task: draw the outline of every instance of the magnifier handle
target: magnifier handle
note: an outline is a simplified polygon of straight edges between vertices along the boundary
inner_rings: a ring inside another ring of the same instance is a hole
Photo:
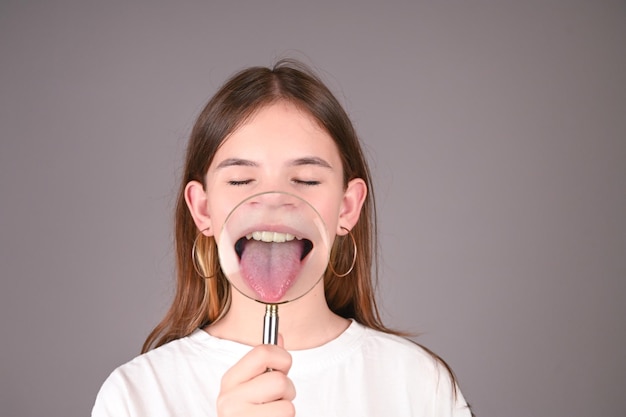
[[[264,318],[263,339],[263,344],[269,344],[278,345],[278,306],[274,304],[267,304]]]

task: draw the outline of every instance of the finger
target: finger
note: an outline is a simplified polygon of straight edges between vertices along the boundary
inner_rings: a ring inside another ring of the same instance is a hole
[[[295,417],[295,407],[291,401],[284,400],[282,401],[276,401],[269,403],[259,405],[259,410],[260,416],[269,417]]]
[[[219,416],[239,417],[264,416],[295,416],[291,402],[296,396],[294,385],[286,375],[279,371],[266,372],[249,381],[234,387],[227,391],[221,391],[217,398],[217,410]]]
[[[243,417],[295,417],[295,407],[291,401],[283,400],[262,404],[245,404],[237,403],[230,407],[220,407],[218,404],[218,416]]]
[[[296,391],[292,381],[286,375],[279,371],[266,372],[249,381],[239,385],[227,391],[222,391],[221,396],[224,403],[244,403],[261,404],[281,400],[286,400],[290,401],[294,399],[296,395]]]
[[[236,386],[251,380],[256,377],[266,372],[267,369],[273,369],[281,372],[286,375],[290,369],[292,361],[291,356],[287,351],[280,347],[275,345],[261,345],[254,348],[224,374],[221,384],[221,390],[226,391]]]

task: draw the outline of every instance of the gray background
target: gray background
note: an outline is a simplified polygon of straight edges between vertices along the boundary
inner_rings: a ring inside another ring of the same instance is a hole
[[[88,416],[98,388],[113,368],[135,356],[148,332],[166,310],[172,294],[172,209],[185,143],[196,114],[227,76],[248,65],[267,65],[286,55],[303,59],[315,66],[346,106],[366,146],[376,178],[382,248],[380,297],[388,325],[422,333],[417,339],[443,356],[455,370],[465,394],[480,416],[624,416],[626,376],[626,302],[626,4],[622,1],[527,1],[359,2],[307,2],[5,1],[0,2],[0,338],[0,413],[5,416]]]

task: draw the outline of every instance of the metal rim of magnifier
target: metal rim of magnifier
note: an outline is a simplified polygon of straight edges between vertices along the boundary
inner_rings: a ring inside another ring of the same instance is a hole
[[[222,257],[221,242],[223,234],[225,233],[228,222],[237,210],[240,207],[252,199],[261,196],[269,194],[282,194],[296,199],[306,204],[314,213],[319,220],[323,229],[322,238],[326,237],[326,244],[327,248],[326,252],[326,263],[327,265],[330,259],[331,245],[327,243],[330,240],[327,231],[325,222],[316,208],[310,203],[301,197],[289,192],[277,191],[266,191],[248,196],[236,205],[230,212],[226,218],[221,228],[220,237],[218,241],[218,255],[221,264]],[[228,274],[224,273],[229,283],[241,294],[247,298],[262,304],[269,305],[280,305],[300,299],[310,292],[323,279],[326,268],[320,273],[320,275],[311,286],[311,287],[301,294],[293,298],[277,302],[269,302],[261,300],[247,294],[236,286],[231,280]]]

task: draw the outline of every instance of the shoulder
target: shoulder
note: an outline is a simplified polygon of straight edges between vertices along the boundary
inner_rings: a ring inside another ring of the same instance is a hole
[[[146,381],[150,380],[154,375],[165,372],[169,369],[176,367],[177,362],[188,355],[188,351],[193,351],[192,344],[190,344],[191,335],[189,336],[175,340],[136,357],[114,369],[104,382],[97,397],[99,398],[113,395],[120,396],[127,396],[134,385],[139,385]]]
[[[362,349],[369,366],[384,368],[380,372],[391,372],[394,381],[402,381],[403,386],[409,391],[431,399],[433,409],[438,410],[439,415],[470,415],[471,412],[457,384],[452,371],[444,361],[437,355],[421,345],[407,338],[362,326],[363,330],[363,336]]]
[[[365,352],[374,355],[381,355],[388,360],[419,366],[421,370],[435,371],[439,371],[443,365],[443,361],[437,356],[421,345],[405,337],[400,336],[359,325],[362,329],[363,339],[363,348]]]
[[[130,383],[145,378],[152,378],[156,376],[165,376],[171,373],[178,373],[182,370],[201,364],[216,367],[227,366],[238,358],[228,346],[223,346],[223,341],[216,339],[199,329],[189,335],[172,341],[138,356],[115,369],[108,378],[114,381]]]
[[[117,375],[125,377],[132,375],[160,372],[172,367],[176,367],[179,362],[201,354],[201,350],[199,346],[199,334],[195,332],[190,335],[170,342],[151,350],[136,357],[114,370],[112,375]]]
[[[215,381],[217,376],[230,366],[231,359],[228,353],[223,353],[219,346],[212,348],[215,343],[205,332],[198,330],[190,335],[173,341],[136,357],[115,369],[104,382],[97,395],[93,415],[101,416],[128,415],[128,408],[136,408],[143,411],[129,415],[145,415],[146,399],[151,398],[153,402],[164,401],[163,407],[167,405],[168,398],[180,398],[190,394],[197,390],[212,390],[213,386],[207,386],[206,380]]]

